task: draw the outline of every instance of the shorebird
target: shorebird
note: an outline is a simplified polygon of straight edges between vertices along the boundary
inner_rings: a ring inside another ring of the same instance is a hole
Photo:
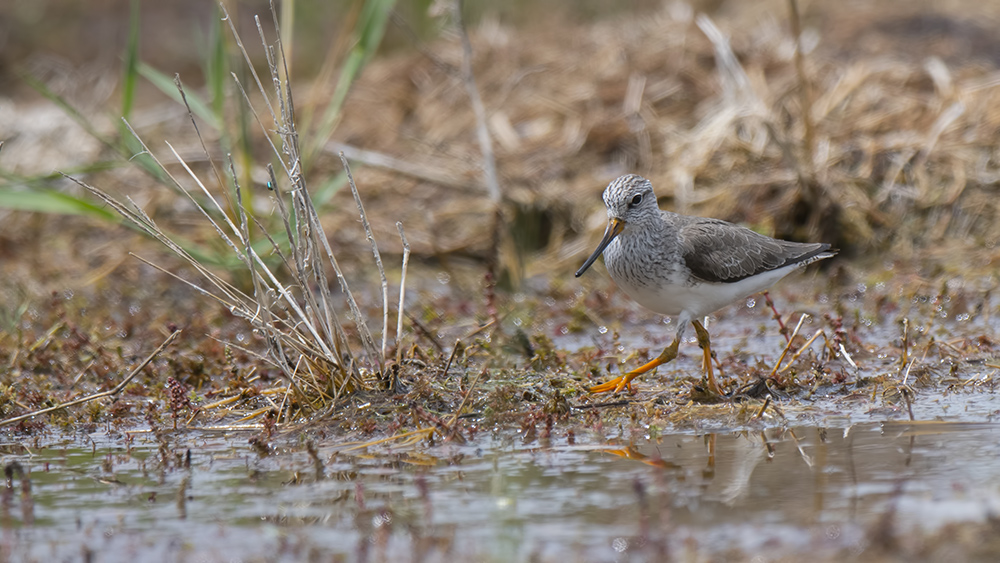
[[[678,317],[675,337],[659,356],[613,380],[588,388],[591,393],[630,390],[633,379],[675,358],[687,324],[693,325],[699,346],[703,349],[705,376],[708,392],[717,395],[722,394],[714,378],[709,334],[699,319],[731,303],[765,290],[790,273],[813,262],[834,256],[837,251],[825,243],[800,243],[775,239],[722,220],[683,215],[659,209],[650,180],[631,174],[614,179],[603,192],[609,223],[603,237],[595,250],[575,274],[579,278],[603,252],[607,270],[617,285],[636,302],[657,313]]]

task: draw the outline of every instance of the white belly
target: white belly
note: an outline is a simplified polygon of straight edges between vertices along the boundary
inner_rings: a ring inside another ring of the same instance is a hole
[[[650,310],[661,314],[674,316],[686,313],[691,318],[698,318],[709,314],[729,304],[743,299],[766,289],[799,267],[798,264],[767,272],[734,283],[697,283],[693,285],[688,283],[666,284],[654,287],[631,284],[625,279],[615,279],[616,284],[634,300]]]

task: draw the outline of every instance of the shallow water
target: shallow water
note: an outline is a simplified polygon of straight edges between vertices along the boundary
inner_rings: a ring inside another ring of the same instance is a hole
[[[804,559],[839,560],[873,552],[887,534],[917,543],[955,523],[984,523],[1000,511],[1000,425],[991,423],[1000,411],[1000,400],[992,388],[996,364],[955,345],[943,352],[930,344],[932,337],[994,335],[1000,328],[1000,316],[930,322],[925,311],[900,311],[861,326],[859,352],[848,379],[875,378],[902,384],[899,318],[925,318],[911,325],[910,344],[914,356],[912,422],[906,404],[886,398],[886,384],[815,389],[786,402],[777,398],[761,419],[747,421],[740,404],[715,405],[709,414],[670,422],[675,403],[662,404],[659,417],[640,416],[642,405],[611,411],[577,411],[555,424],[550,437],[526,437],[512,428],[482,429],[470,444],[441,443],[403,448],[391,443],[349,452],[329,439],[316,439],[320,469],[296,438],[279,437],[270,441],[280,449],[263,457],[247,444],[256,432],[191,430],[161,435],[105,431],[40,437],[24,448],[20,436],[7,434],[0,446],[0,465],[12,470],[0,508],[0,561],[395,561],[614,561]],[[602,349],[601,365],[613,371],[641,360],[625,357],[637,347],[656,352],[672,338],[674,327],[647,313],[632,308],[609,329],[560,334],[561,318],[525,328],[551,336],[560,350]],[[709,326],[717,352],[727,365],[773,363],[784,345],[769,311],[749,302],[722,310]],[[637,380],[637,401],[650,401],[664,381],[699,373],[700,352],[690,333],[675,361]],[[505,382],[499,373],[491,384],[538,385],[540,397],[550,392],[541,377]],[[817,315],[803,326],[802,335],[829,328]],[[15,462],[29,475],[22,481],[13,469]],[[573,402],[594,402],[576,395]]]
[[[95,433],[57,440],[42,449],[2,456],[5,466],[17,461],[30,475],[30,502],[23,496],[16,475],[3,504],[2,546],[12,560],[77,560],[88,552],[97,561],[158,560],[195,561],[269,561],[328,560],[332,554],[354,561],[555,560],[658,560],[664,556],[742,554],[738,559],[800,553],[860,553],[869,545],[872,527],[892,512],[896,530],[929,532],[953,522],[980,521],[1000,509],[1000,425],[973,423],[912,423],[886,422],[835,428],[804,427],[696,435],[678,434],[626,444],[584,444],[589,437],[578,434],[571,445],[564,436],[527,445],[513,436],[503,440],[483,434],[474,445],[444,445],[400,451],[384,448],[350,456],[321,450],[322,475],[305,451],[291,451],[262,458],[247,451],[245,433],[208,433],[169,440],[165,466],[153,436],[138,433],[128,449],[124,438]],[[191,449],[190,468],[183,467],[186,450]]]

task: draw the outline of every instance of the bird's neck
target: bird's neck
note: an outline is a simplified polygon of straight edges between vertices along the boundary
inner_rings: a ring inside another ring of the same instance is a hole
[[[646,217],[641,221],[631,225],[621,234],[633,238],[639,238],[651,236],[656,238],[667,237],[676,237],[678,232],[676,221],[672,220],[676,214],[661,210],[661,213],[667,214],[666,221],[662,215],[658,214],[654,216]]]

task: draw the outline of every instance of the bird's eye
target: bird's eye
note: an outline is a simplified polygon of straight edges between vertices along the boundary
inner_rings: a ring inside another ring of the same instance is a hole
[[[636,206],[640,204],[642,200],[642,195],[640,194],[636,194],[632,199],[630,205],[632,206]]]

